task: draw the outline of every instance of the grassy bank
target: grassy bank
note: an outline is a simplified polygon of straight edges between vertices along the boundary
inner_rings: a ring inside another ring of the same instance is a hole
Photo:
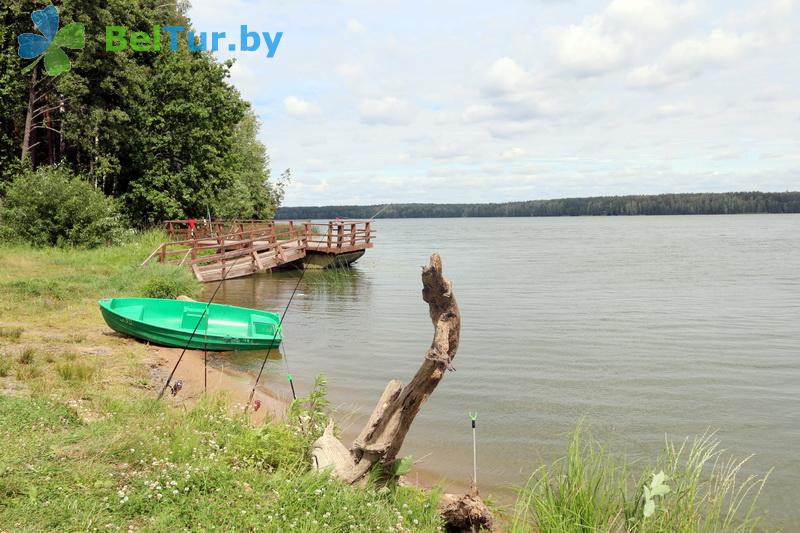
[[[551,532],[592,532],[596,531],[665,533],[678,532],[745,532],[764,531],[756,504],[767,477],[743,476],[741,470],[746,461],[729,457],[711,433],[676,444],[667,441],[664,451],[654,464],[630,465],[605,449],[580,427],[573,437],[566,457],[549,466],[538,469],[519,493],[509,530],[515,533],[535,530]]]
[[[140,269],[137,265],[164,237],[158,233],[139,235],[129,245],[94,250],[40,249],[7,245],[0,248],[0,446],[0,531],[184,530],[355,531],[438,531],[434,496],[415,489],[399,487],[390,491],[367,491],[331,481],[309,470],[308,450],[315,433],[299,431],[298,414],[290,421],[252,427],[243,416],[235,415],[223,396],[203,400],[188,410],[155,401],[146,345],[110,334],[97,311],[96,300],[105,296],[169,296],[198,293],[199,287],[185,270],[156,266]]]
[[[165,237],[157,232],[136,236],[127,245],[93,250],[30,248],[13,244],[0,247],[0,531],[184,530],[213,531],[439,531],[442,525],[436,514],[437,495],[406,487],[376,490],[347,486],[310,471],[309,446],[320,430],[325,402],[320,390],[314,396],[313,408],[296,403],[286,421],[254,425],[218,393],[189,406],[155,401],[153,356],[146,345],[112,334],[100,317],[95,300],[108,296],[173,297],[178,294],[198,294],[201,288],[185,269],[156,265],[140,269],[137,264]],[[755,531],[760,522],[754,504],[763,480],[739,475],[742,463],[724,456],[714,439],[707,436],[681,446],[668,445],[663,455],[651,464],[628,465],[579,430],[564,460],[536,471],[514,505],[504,511],[500,526],[513,531],[582,532]],[[309,272],[317,290],[342,290],[352,271]]]

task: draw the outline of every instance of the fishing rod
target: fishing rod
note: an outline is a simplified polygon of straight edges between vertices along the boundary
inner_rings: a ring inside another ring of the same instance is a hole
[[[299,286],[303,279],[306,269],[303,268],[296,284],[287,303],[274,334],[272,345],[277,337],[278,334],[281,330],[283,321],[287,313]],[[247,412],[251,404],[257,387],[268,359],[271,352],[272,346],[269,347],[261,365],[259,372],[252,388],[246,405],[244,411]],[[291,373],[288,372],[288,361],[285,360],[287,371],[287,378],[291,387],[293,399],[296,399],[296,396]]]
[[[235,267],[239,260],[247,256],[241,256],[226,271],[223,267],[223,276],[206,304],[202,313],[179,357],[163,387],[158,395],[157,400],[160,400],[163,396],[166,390],[170,385],[172,379],[187,349],[203,320],[206,316],[210,305],[214,299],[217,293],[226,279],[229,272]],[[206,348],[207,346],[207,334],[208,322],[206,322]]]
[[[373,220],[382,212],[391,205],[393,205],[391,203],[387,203],[377,212],[369,219],[367,219],[371,221]]]

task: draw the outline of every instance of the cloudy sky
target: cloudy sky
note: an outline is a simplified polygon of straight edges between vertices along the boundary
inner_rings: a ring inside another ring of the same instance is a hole
[[[302,1],[194,0],[190,13],[197,30],[238,35],[241,23],[256,31],[285,32],[273,59],[260,52],[219,53],[220,58],[236,57],[231,80],[253,105],[262,122],[261,138],[270,150],[273,175],[290,166],[293,174],[285,205],[376,204],[387,202],[478,202],[635,193],[800,189],[800,0],[513,0],[504,2],[389,0]]]

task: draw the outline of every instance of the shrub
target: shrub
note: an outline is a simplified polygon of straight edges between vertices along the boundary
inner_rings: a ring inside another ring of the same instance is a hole
[[[9,375],[11,367],[11,362],[6,354],[0,354],[0,377],[6,377]]]
[[[35,353],[36,353],[34,349],[30,347],[25,347],[22,351],[18,358],[18,362],[23,365],[29,365],[33,363],[35,358]]]
[[[305,436],[309,444],[322,436],[330,419],[328,411],[330,405],[327,396],[327,382],[324,376],[318,375],[315,379],[314,386],[307,397],[294,400],[290,405],[287,414],[288,422]]]
[[[141,269],[139,275],[143,278],[139,286],[139,292],[143,297],[173,299],[180,295],[195,296],[199,289],[198,283],[189,272],[185,269],[168,265],[152,265],[145,269]]]
[[[27,172],[19,176],[11,183],[6,192],[6,197],[0,207],[0,236],[9,240],[20,240],[36,246],[79,246],[92,247],[119,240],[123,233],[121,221],[110,199],[83,180],[74,176],[64,167],[42,167],[34,172]]]

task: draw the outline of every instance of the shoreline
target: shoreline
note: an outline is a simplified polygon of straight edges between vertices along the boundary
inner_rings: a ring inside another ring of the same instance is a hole
[[[208,394],[224,393],[231,409],[241,409],[248,401],[253,379],[247,372],[239,371],[231,367],[218,368],[210,362],[214,352],[209,352],[209,363],[207,367]],[[174,406],[190,405],[199,400],[204,394],[204,352],[187,349],[172,379],[172,384],[181,379],[183,387],[174,397],[166,393],[164,397]],[[267,389],[262,383],[255,389],[254,400],[260,400],[262,406],[257,410],[250,409],[249,422],[254,425],[262,424],[268,420],[284,421],[291,399]],[[151,375],[155,390],[159,390],[180,356],[182,349],[153,345],[147,345]],[[140,342],[133,339],[128,339],[132,342]]]
[[[250,373],[225,366],[221,368],[215,363],[222,358],[209,351],[208,378],[208,392],[212,394],[224,394],[231,409],[240,410],[247,402],[254,377]],[[195,350],[187,350],[171,382],[182,380],[183,386],[175,397],[166,392],[164,398],[173,406],[191,406],[203,396],[204,390],[203,372],[204,368],[204,352]],[[470,482],[451,479],[436,473],[432,467],[425,468],[424,457],[419,463],[415,463],[409,473],[401,478],[402,483],[428,491],[438,489],[450,493],[467,493],[470,489]],[[286,420],[286,412],[292,400],[287,396],[268,389],[264,380],[257,389],[253,398],[261,401],[261,406],[258,411],[249,410],[249,423],[254,426],[261,425],[271,420],[281,422]],[[158,391],[180,356],[182,349],[145,344],[149,359],[147,363],[150,368],[154,391]],[[344,440],[351,443],[361,429],[349,424],[339,426]],[[141,343],[135,339],[124,337],[128,342]],[[338,425],[335,413],[331,416]],[[216,361],[211,363],[212,356]]]

